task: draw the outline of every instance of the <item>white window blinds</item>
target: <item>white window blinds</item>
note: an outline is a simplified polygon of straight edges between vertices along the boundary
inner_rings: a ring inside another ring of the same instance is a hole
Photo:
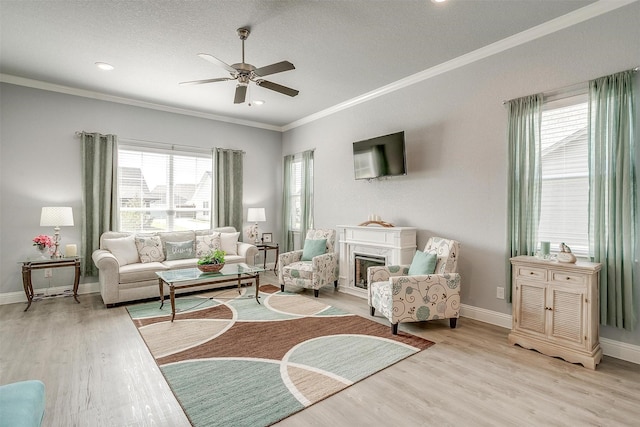
[[[164,231],[206,229],[211,227],[212,173],[212,155],[210,154],[125,145],[121,145],[118,151],[118,205],[121,231],[137,232],[142,231]]]
[[[588,144],[588,106],[586,94],[546,103],[542,114],[541,133],[541,158],[542,180],[541,213],[538,232],[539,240],[551,242],[552,251],[558,249],[560,243],[565,242],[577,256],[588,256],[589,248],[588,225],[589,193]]]

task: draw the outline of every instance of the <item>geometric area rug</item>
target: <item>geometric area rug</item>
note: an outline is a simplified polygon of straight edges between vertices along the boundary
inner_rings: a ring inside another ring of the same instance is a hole
[[[172,324],[170,304],[161,310],[157,301],[127,306],[129,314],[193,427],[216,426],[268,426],[400,361],[431,346],[433,342],[408,334],[391,335],[390,327],[325,304],[322,300],[280,291],[279,287],[266,284],[260,287],[260,304],[255,303],[254,288],[217,290],[176,298],[176,317]]]

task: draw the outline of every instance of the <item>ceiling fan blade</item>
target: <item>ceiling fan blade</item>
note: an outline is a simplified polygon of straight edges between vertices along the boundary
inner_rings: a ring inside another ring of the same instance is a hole
[[[237,70],[224,62],[209,54],[201,53],[197,55],[203,59],[213,64],[221,67],[233,74],[237,73]]]
[[[245,85],[238,84],[236,87],[234,102],[236,104],[240,104],[245,102],[247,90],[247,86]]]
[[[274,83],[269,81],[264,80],[260,80],[255,83],[260,86],[292,97],[298,95],[299,91],[291,88]]]
[[[209,79],[192,81],[180,82],[179,85],[194,85],[210,83],[224,81],[233,80],[230,78],[216,78],[212,79]]]
[[[296,67],[291,63],[287,61],[281,61],[283,62],[276,63],[263,67],[254,70],[254,74],[261,77],[277,73],[292,70]]]

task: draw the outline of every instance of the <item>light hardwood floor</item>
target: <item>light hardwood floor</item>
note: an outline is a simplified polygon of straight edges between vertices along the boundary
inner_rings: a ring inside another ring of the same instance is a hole
[[[640,426],[640,366],[605,356],[603,362],[594,371],[506,343],[509,330],[461,317],[457,329],[450,329],[446,320],[401,325],[399,329],[434,341],[436,345],[356,384],[280,422],[278,426],[558,426]],[[124,307],[105,309],[98,294],[80,296],[81,304],[76,304],[72,298],[58,298],[35,302],[27,313],[23,312],[24,304],[0,305],[0,384],[27,379],[41,379],[46,385],[47,402],[44,426],[188,426],[189,423],[130,319]],[[331,286],[321,290],[320,298],[328,303],[369,318],[366,300],[334,291]],[[277,283],[273,274],[266,272],[260,283]],[[312,298],[312,291],[299,290]],[[376,316],[375,320],[387,324],[386,320]]]

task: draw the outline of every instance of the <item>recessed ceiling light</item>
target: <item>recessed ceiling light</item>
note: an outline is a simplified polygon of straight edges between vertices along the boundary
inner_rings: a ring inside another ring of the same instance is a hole
[[[102,70],[109,71],[114,70],[114,67],[110,64],[102,62],[96,62],[95,64],[98,68]]]
[[[255,101],[251,101],[247,104],[250,106],[260,106],[264,104],[266,102],[263,100],[253,100]]]
[[[446,1],[448,0],[430,0],[434,3],[441,3]]]

